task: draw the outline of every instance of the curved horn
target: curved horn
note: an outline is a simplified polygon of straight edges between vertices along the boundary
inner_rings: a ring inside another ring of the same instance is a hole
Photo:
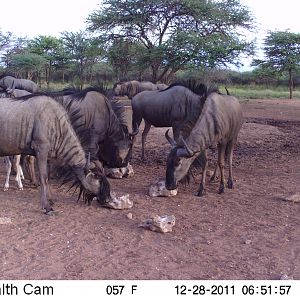
[[[179,148],[176,153],[178,155],[176,156],[183,157],[191,157],[195,154],[194,153],[189,147],[183,138],[181,140],[184,146],[184,148]]]
[[[139,128],[137,128],[134,132],[130,133],[131,138],[132,137],[138,134],[139,130]]]
[[[90,157],[90,152],[88,152],[88,155],[86,163],[86,169],[89,169],[90,167],[91,162]]]
[[[176,147],[177,145],[176,141],[169,136],[169,129],[165,132],[165,136],[168,141],[172,146],[172,147]]]

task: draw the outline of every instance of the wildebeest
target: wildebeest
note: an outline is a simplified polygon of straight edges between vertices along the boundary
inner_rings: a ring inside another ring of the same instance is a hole
[[[143,119],[144,119],[145,125],[142,135],[142,159],[145,159],[145,144],[147,135],[152,125],[156,127],[172,127],[175,141],[179,140],[180,132],[186,123],[195,123],[201,112],[205,98],[206,98],[207,89],[205,85],[192,82],[187,82],[185,86],[183,83],[175,83],[165,90],[161,91],[145,91],[138,94],[131,100],[133,114],[132,123],[133,131],[137,131]]]
[[[106,178],[101,172],[93,173],[88,169],[87,159],[82,146],[71,124],[66,111],[62,106],[51,98],[46,96],[38,96],[30,95],[23,99],[15,99],[3,98],[0,102],[0,156],[5,156],[21,154],[34,155],[36,158],[39,174],[41,193],[41,205],[43,210],[48,214],[52,209],[50,203],[47,197],[48,185],[47,160],[55,162],[59,165],[68,167],[75,176],[80,187],[81,194],[83,192],[85,199],[90,202],[95,196],[100,203],[104,203],[110,196],[110,187]]]
[[[23,190],[22,178],[23,180],[24,178],[23,171],[21,165],[20,166],[21,155],[16,155],[15,157],[11,156],[10,157],[8,156],[4,157],[4,161],[6,166],[7,171],[6,180],[4,186],[4,191],[7,191],[9,188],[9,181],[12,168],[12,162],[10,161],[14,161],[15,165],[16,175],[16,180],[18,184],[19,190]],[[0,93],[0,98],[5,98],[9,97],[14,98],[24,96],[29,94],[31,93],[24,90],[15,89],[11,94],[4,92]]]
[[[13,76],[2,75],[1,77],[0,75],[0,88],[2,88],[2,90],[8,93],[12,93],[15,89],[18,89],[27,91],[31,93],[34,93],[38,91],[38,87],[37,84],[30,80],[24,79],[20,79],[16,78]]]
[[[145,81],[139,82],[141,81],[132,80],[134,81],[131,81],[120,83],[115,84],[114,89],[115,96],[127,96],[131,100],[134,96],[143,91],[163,90],[167,88],[168,86],[164,84],[155,84],[149,81]]]
[[[52,96],[69,111],[71,115],[78,111],[81,117],[79,118],[71,118],[73,127],[80,127],[84,129],[86,133],[86,147],[85,151],[90,153],[92,161],[100,160],[103,164],[111,168],[119,168],[127,166],[131,157],[132,147],[132,136],[136,133],[129,133],[126,120],[124,107],[114,102],[110,102],[100,89],[89,88],[79,92],[70,90],[62,92],[49,94]]]
[[[242,111],[239,102],[235,97],[214,92],[209,94],[206,100],[202,111],[195,125],[187,138],[182,140],[169,153],[167,161],[166,180],[166,188],[172,190],[176,188],[178,183],[187,173],[191,165],[199,153],[203,153],[208,147],[217,145],[218,149],[218,164],[221,176],[219,189],[219,193],[223,193],[225,184],[224,172],[225,156],[228,155],[229,165],[229,175],[227,184],[228,188],[233,188],[232,169],[233,150],[237,137],[242,125]],[[202,178],[197,196],[205,195],[206,160],[203,169]],[[170,137],[166,136],[171,143]]]

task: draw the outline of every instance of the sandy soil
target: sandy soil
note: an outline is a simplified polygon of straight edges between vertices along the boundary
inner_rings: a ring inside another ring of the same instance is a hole
[[[152,198],[147,195],[150,184],[158,177],[164,177],[166,156],[170,148],[164,137],[165,129],[153,128],[149,134],[146,153],[148,157],[144,163],[140,159],[140,135],[134,150],[133,166],[135,173],[133,177],[120,180],[110,179],[111,187],[118,195],[129,193],[134,205],[132,209],[119,211],[98,207],[95,202],[90,206],[76,202],[77,196],[54,184],[55,203],[54,208],[57,213],[54,217],[43,215],[40,210],[39,192],[25,181],[25,191],[18,191],[16,181],[11,181],[11,189],[7,192],[0,191],[0,279],[272,279],[280,279],[283,275],[300,280],[300,203],[283,201],[282,197],[296,193],[300,194],[300,101],[278,100],[251,101],[243,101],[245,120],[234,154],[234,170],[235,188],[222,195],[217,195],[218,183],[209,183],[207,187],[208,194],[201,198],[194,196],[199,184],[200,173],[188,187],[180,186],[178,195],[171,198]],[[157,233],[138,227],[142,221],[153,214],[176,216],[176,224],[171,233]],[[4,185],[4,167],[1,159],[0,182]],[[212,153],[212,166],[215,159]]]

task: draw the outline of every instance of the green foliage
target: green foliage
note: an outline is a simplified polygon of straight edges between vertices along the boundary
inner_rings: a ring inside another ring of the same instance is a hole
[[[159,0],[133,0],[127,1],[121,0],[105,0],[101,9],[91,14],[88,19],[89,25],[89,30],[99,33],[100,37],[108,45],[114,45],[116,38],[142,45],[144,50],[139,52],[138,60],[143,63],[152,70],[152,81],[158,81],[171,75],[188,63],[200,67],[213,67],[229,63],[238,64],[238,55],[243,52],[249,54],[253,51],[252,44],[245,41],[241,36],[241,29],[250,30],[253,25],[253,19],[246,7],[242,6],[238,0],[215,1],[197,0],[171,0],[167,1]]]
[[[265,60],[254,60],[253,63],[254,66],[260,66],[262,70],[269,72],[269,73],[276,72],[279,74],[283,74],[284,72],[288,72],[289,76],[290,98],[292,98],[293,84],[293,73],[299,69],[300,65],[300,33],[293,33],[286,31],[277,31],[273,32],[269,32],[264,42],[264,46]]]
[[[22,72],[27,74],[34,73],[39,73],[43,68],[46,61],[44,57],[40,55],[32,53],[22,53],[20,54],[14,54],[11,58],[10,69],[13,71],[18,72]]]

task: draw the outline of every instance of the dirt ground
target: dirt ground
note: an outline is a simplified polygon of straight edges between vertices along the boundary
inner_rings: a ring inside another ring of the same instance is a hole
[[[76,202],[77,196],[67,192],[65,188],[54,186],[56,216],[47,216],[40,213],[39,192],[26,181],[24,191],[18,191],[16,182],[11,180],[11,189],[6,192],[0,191],[0,279],[193,279],[279,279],[283,276],[300,280],[300,203],[283,201],[283,197],[300,192],[300,100],[252,100],[242,102],[245,119],[234,154],[234,190],[226,190],[222,196],[217,193],[219,183],[208,183],[206,196],[199,198],[194,195],[198,187],[200,175],[188,187],[180,186],[178,195],[171,198],[152,198],[147,195],[149,186],[158,177],[164,177],[166,157],[170,147],[163,136],[166,129],[152,128],[149,134],[146,152],[148,159],[144,162],[140,161],[141,147],[139,134],[134,150],[133,166],[135,173],[133,177],[121,179],[109,179],[113,191],[120,195],[128,192],[135,205],[129,210],[111,210],[100,207],[95,203],[88,207],[82,202]],[[163,234],[150,231],[138,226],[143,220],[154,214],[175,216],[176,222],[172,232]],[[0,172],[0,181],[3,186],[5,170],[1,159]],[[211,154],[211,165],[214,164],[215,154]]]

